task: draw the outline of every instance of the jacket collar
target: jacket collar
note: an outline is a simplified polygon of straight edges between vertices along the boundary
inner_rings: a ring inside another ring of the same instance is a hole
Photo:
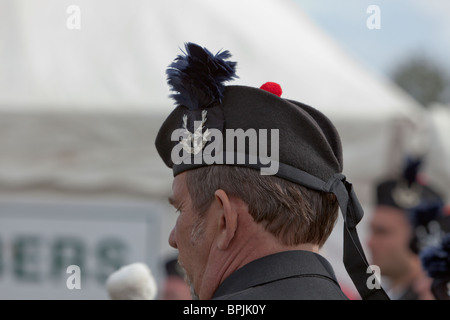
[[[251,262],[237,270],[222,282],[214,294],[213,299],[244,290],[248,288],[283,279],[302,276],[314,276],[325,277],[333,281],[339,286],[332,268],[329,262],[320,255],[309,251],[295,250],[297,251],[287,251],[274,254],[260,258]]]

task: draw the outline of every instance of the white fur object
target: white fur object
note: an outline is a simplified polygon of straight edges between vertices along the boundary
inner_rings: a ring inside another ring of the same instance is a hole
[[[109,296],[112,300],[154,300],[157,294],[157,287],[156,282],[150,270],[146,264],[142,263],[134,263],[122,267],[111,274],[106,281],[106,285]]]

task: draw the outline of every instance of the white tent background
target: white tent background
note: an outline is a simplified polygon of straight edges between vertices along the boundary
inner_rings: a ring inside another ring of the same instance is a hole
[[[173,108],[166,82],[165,69],[188,41],[197,43],[214,52],[224,49],[229,50],[237,62],[239,79],[233,83],[260,87],[266,81],[279,82],[283,89],[283,97],[297,100],[316,107],[331,118],[340,132],[344,149],[344,173],[354,185],[368,217],[371,208],[373,183],[379,178],[397,173],[405,152],[420,153],[429,142],[428,125],[421,107],[406,94],[386,79],[370,73],[313,24],[297,5],[288,0],[168,0],[164,1],[58,0],[0,0],[0,109],[0,192],[6,198],[40,197],[90,197],[99,198],[118,197],[165,202],[171,187],[171,172],[164,167],[154,148],[154,138],[161,122]],[[339,223],[322,253],[331,259],[341,283],[350,284],[342,265],[342,227]],[[449,152],[428,162],[437,169],[429,170],[431,180],[446,176],[442,186],[449,188]],[[69,30],[65,24],[71,15],[66,11],[71,4],[80,8],[80,29]],[[360,235],[364,244],[368,219],[367,216],[360,225]],[[173,220],[171,215],[162,233],[166,239]]]

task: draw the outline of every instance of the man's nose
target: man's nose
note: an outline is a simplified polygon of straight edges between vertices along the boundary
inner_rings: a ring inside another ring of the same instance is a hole
[[[170,246],[176,249],[177,249],[177,246],[175,232],[175,227],[174,227],[171,232],[169,236],[169,237],[168,241]]]

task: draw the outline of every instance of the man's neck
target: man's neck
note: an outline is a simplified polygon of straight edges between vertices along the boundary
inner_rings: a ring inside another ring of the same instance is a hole
[[[207,284],[199,294],[200,299],[210,299],[219,285],[234,272],[249,263],[263,257],[280,252],[295,250],[302,250],[315,252],[319,252],[319,246],[311,243],[292,245],[286,245],[281,243],[276,237],[265,230],[262,224],[254,224],[245,229],[236,235],[230,248],[225,252],[216,252],[211,254],[205,274],[204,283]]]

